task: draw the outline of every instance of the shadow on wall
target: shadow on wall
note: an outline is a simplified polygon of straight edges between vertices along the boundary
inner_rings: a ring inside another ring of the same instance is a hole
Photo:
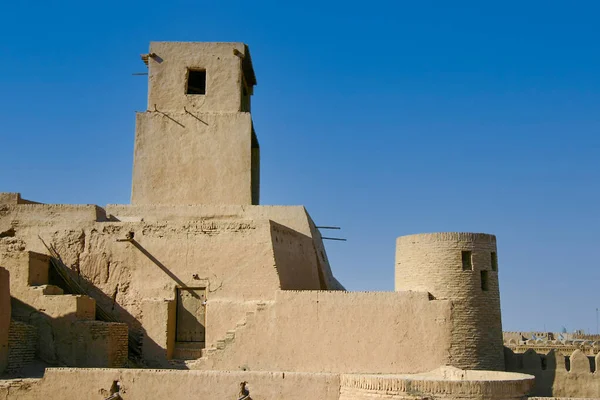
[[[108,296],[103,290],[95,286],[93,282],[87,279],[72,268],[63,265],[63,269],[68,275],[68,280],[74,280],[80,286],[84,288],[85,294],[95,299],[97,304],[97,308],[101,308],[103,312],[96,315],[98,320],[104,320],[97,315],[105,314],[108,321],[116,321],[127,324],[129,328],[129,359],[131,367],[171,368],[182,369],[189,369],[183,363],[173,364],[169,362],[170,357],[166,348],[152,339],[140,321],[130,313],[116,301],[118,290],[118,285],[112,297]],[[132,233],[127,241],[158,267],[180,287],[188,286],[174,274],[160,261],[135,240]],[[69,293],[67,284],[54,268],[51,268],[50,283],[65,289],[65,293]],[[58,258],[61,263],[59,254],[57,253]]]
[[[188,286],[174,274],[162,263],[142,246],[133,238],[128,241],[141,252],[156,265],[167,275],[181,287]]]
[[[575,350],[570,356],[564,356],[552,350],[545,354],[538,354],[532,348],[523,353],[514,353],[510,348],[504,347],[506,371],[530,374],[536,377],[535,386],[531,396],[548,397],[577,397],[596,398],[600,397],[600,372],[597,372],[597,366],[600,361],[600,353],[594,357],[589,357],[579,350]]]
[[[53,317],[15,298],[11,298],[11,306],[14,320],[33,326],[37,332],[37,340],[34,344],[36,357],[50,365],[61,366],[92,367],[122,367],[127,365],[126,332],[122,324],[109,324],[99,321],[82,319],[75,313],[66,314],[60,317]],[[29,372],[27,368],[23,368],[24,375]]]
[[[319,258],[312,238],[297,231],[272,221],[270,221],[271,227],[271,236],[274,255],[275,267],[277,271],[280,283],[281,290],[327,290],[327,285]]]
[[[116,301],[117,289],[112,297],[109,296],[90,281],[70,268],[64,268],[65,272],[69,275],[69,279],[76,281],[79,285],[83,287],[87,295],[95,300],[97,308],[101,308],[112,320],[127,324],[129,338],[128,355],[129,365],[133,367],[145,366],[143,358],[142,347],[142,342],[144,346],[144,351],[154,354],[158,354],[166,351],[164,348],[149,338],[140,321],[131,314]],[[78,294],[71,291],[65,281],[54,268],[50,268],[49,275],[49,283],[63,289],[65,294]],[[101,320],[98,316],[96,312],[96,319]],[[42,357],[45,362],[52,362],[47,360]]]

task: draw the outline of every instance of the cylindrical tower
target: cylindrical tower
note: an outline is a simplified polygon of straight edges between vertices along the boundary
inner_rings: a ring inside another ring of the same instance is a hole
[[[498,276],[498,262],[495,236],[481,233],[434,233],[404,236],[397,239],[396,256],[395,291],[427,291],[437,299],[449,299],[452,303],[452,328],[449,364],[462,369],[504,370],[503,344]]]

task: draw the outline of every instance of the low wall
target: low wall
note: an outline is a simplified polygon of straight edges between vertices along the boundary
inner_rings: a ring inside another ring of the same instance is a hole
[[[129,400],[168,399],[197,399],[226,400],[239,398],[240,382],[246,382],[252,399],[321,400],[337,400],[339,396],[339,376],[327,374],[313,374],[284,372],[200,371],[120,369],[73,369],[51,368],[46,370],[43,379],[18,386],[14,385],[8,389],[4,389],[0,380],[0,398],[8,400],[35,400],[39,399],[54,400],[72,399],[103,400],[111,395],[111,387],[120,386],[121,397]]]
[[[600,373],[598,369],[600,362],[600,355],[589,357],[579,350],[575,350],[569,357],[553,351],[546,354],[539,354],[532,350],[519,354],[514,354],[511,349],[505,348],[506,370],[534,375],[536,381],[532,396],[557,397],[600,398]]]
[[[318,373],[229,371],[197,371],[134,369],[80,369],[48,368],[41,380],[0,380],[0,398],[7,400],[33,400],[41,399],[52,400],[75,399],[104,400],[118,391],[120,398],[130,400],[167,399],[195,399],[228,400],[244,397],[239,391],[244,383],[250,399],[323,400],[415,399],[445,399],[502,400],[523,399],[529,392],[533,383],[533,377],[528,375],[500,372],[466,371],[447,366],[424,374],[408,375],[345,375]]]
[[[530,391],[533,386],[534,376],[521,374],[491,371],[467,371],[449,367],[442,367],[429,373],[412,375],[341,375],[340,400],[399,399],[420,399],[424,400],[437,399],[492,399],[496,400],[523,399]]]
[[[274,302],[257,311],[250,321],[236,331],[234,339],[191,366],[198,369],[239,370],[281,370],[306,372],[387,373],[414,373],[432,370],[446,363],[450,344],[451,309],[449,301],[430,301],[427,293],[411,292],[351,292],[329,291],[278,291]]]

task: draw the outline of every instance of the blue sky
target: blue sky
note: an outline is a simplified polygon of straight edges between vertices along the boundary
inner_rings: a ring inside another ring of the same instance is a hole
[[[600,220],[600,55],[598,51],[600,6],[596,2],[520,1],[489,2],[465,1],[282,2],[278,1],[237,2],[21,1],[0,4],[0,160],[0,191],[21,191],[26,198],[49,203],[129,203],[135,112],[146,109],[146,77],[131,75],[146,70],[138,55],[147,52],[149,41],[243,41],[250,45],[258,82],[253,100],[253,116],[261,147],[261,199],[264,204],[305,204],[317,224],[341,226],[346,242],[326,242],[335,275],[351,290],[393,290],[395,238],[406,234],[441,231],[471,231],[497,234],[503,320],[505,330],[584,329],[595,332],[600,266],[597,255]]]

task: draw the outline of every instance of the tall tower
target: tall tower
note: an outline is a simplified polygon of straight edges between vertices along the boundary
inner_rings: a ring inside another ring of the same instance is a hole
[[[504,370],[504,362],[497,260],[496,237],[492,235],[479,233],[434,233],[404,236],[397,239],[395,281],[395,291],[409,290],[426,291],[437,299],[449,299],[452,303],[452,327],[450,353],[450,365],[464,369]]]
[[[142,56],[148,67],[148,111],[137,113],[131,203],[136,204],[259,204],[259,148],[250,113],[250,99],[256,81],[248,47],[241,43],[151,42],[150,53]]]

